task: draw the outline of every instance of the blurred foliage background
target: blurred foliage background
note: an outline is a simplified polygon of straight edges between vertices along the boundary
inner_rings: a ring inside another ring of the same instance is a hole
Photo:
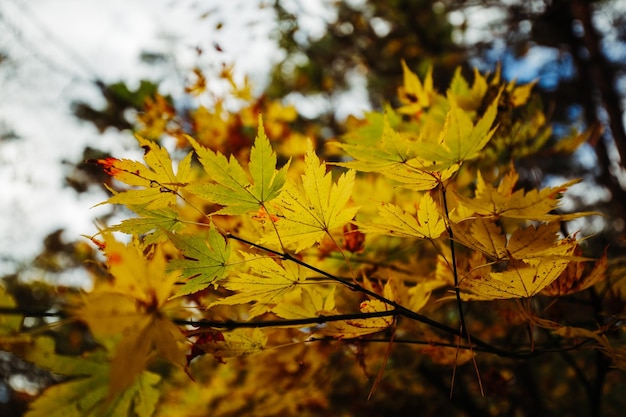
[[[292,133],[316,138],[318,144],[344,133],[350,121],[342,107],[349,100],[366,98],[369,108],[380,110],[386,105],[398,106],[398,88],[402,83],[402,59],[422,76],[432,67],[438,90],[444,90],[458,67],[471,80],[473,67],[494,73],[499,66],[504,77],[527,82],[537,80],[535,104],[543,108],[552,126],[550,142],[571,134],[573,128],[590,131],[588,141],[569,158],[545,156],[517,161],[521,184],[530,187],[549,185],[563,178],[580,177],[585,181],[571,190],[565,200],[567,210],[596,210],[605,216],[574,221],[569,227],[595,237],[589,243],[587,256],[599,256],[608,248],[612,280],[620,279],[624,272],[626,212],[626,135],[624,109],[626,98],[626,6],[619,0],[454,1],[398,0],[325,1],[324,30],[307,32],[308,10],[304,1],[276,0],[263,6],[274,8],[276,18],[275,41],[284,58],[275,63],[267,84],[260,95],[253,95],[250,86],[238,82],[235,97],[247,103],[245,112],[229,111],[232,105],[219,98],[203,107],[192,107],[161,89],[158,80],[144,80],[137,86],[130,86],[123,80],[109,84],[96,80],[94,87],[103,97],[105,106],[79,101],[71,106],[76,118],[93,124],[101,133],[109,129],[140,132],[157,140],[164,131],[180,131],[211,141],[214,148],[234,155],[251,144],[255,133],[256,112],[261,111],[270,126],[283,126],[277,131],[268,133],[271,138],[287,137]],[[358,405],[345,402],[370,389],[349,371],[338,372],[355,355],[321,349],[301,355],[319,355],[334,393],[331,398],[310,398],[311,404],[336,410],[335,415],[404,415],[419,408],[423,414],[445,413],[453,415],[621,415],[626,378],[612,369],[604,356],[587,352],[581,363],[573,367],[568,355],[517,362],[493,362],[490,369],[482,369],[484,385],[494,395],[484,400],[475,389],[473,370],[459,373],[453,398],[449,399],[449,368],[420,362],[401,351],[395,358],[418,373],[411,382],[394,377],[393,364],[386,380],[390,381],[372,401]],[[81,239],[65,241],[61,229],[46,237],[43,252],[27,265],[2,278],[2,285],[23,308],[54,309],[58,293],[78,291],[53,285],[55,276],[73,269],[91,268],[93,274],[104,274],[97,270],[95,250]],[[31,394],[23,386],[42,388],[59,378],[36,369],[8,354],[0,351],[0,415],[19,416],[26,408]],[[97,138],[79,161],[73,161],[66,183],[80,194],[109,181],[97,167],[83,161],[108,156],[98,148]],[[60,353],[79,353],[93,343],[78,324],[53,332]],[[204,76],[214,77],[234,86],[229,66],[236,63],[224,63],[221,73],[213,74],[183,70],[177,75],[189,80],[188,96],[203,88]],[[169,60],[167,52],[146,51],[144,59],[159,67]],[[621,298],[614,298],[615,305],[596,309],[619,316],[625,314]],[[14,137],[9,120],[1,120],[0,141]],[[34,329],[49,324],[45,318],[32,318],[25,324]],[[226,380],[234,378],[216,364],[215,375]],[[307,111],[294,112],[285,103],[306,104]],[[0,49],[0,68],[11,64]],[[312,370],[293,370],[308,375]],[[283,146],[298,147],[298,141]],[[162,129],[146,131],[160,124]],[[587,373],[576,374],[583,366]]]

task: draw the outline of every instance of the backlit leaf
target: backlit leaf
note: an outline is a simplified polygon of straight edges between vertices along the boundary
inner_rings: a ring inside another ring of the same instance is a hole
[[[557,246],[543,252],[543,256],[520,260],[511,260],[504,272],[491,272],[487,274],[479,274],[463,279],[460,283],[461,290],[469,294],[464,294],[464,298],[470,300],[485,300],[532,297],[556,280],[565,269],[570,261],[568,257],[572,255],[577,243],[569,239],[563,239]]]
[[[451,177],[458,169],[458,165],[454,164],[443,165],[435,163],[432,159],[423,158],[417,153],[424,148],[425,144],[421,142],[410,141],[398,133],[390,125],[386,117],[383,124],[382,136],[379,142],[374,145],[366,144],[337,144],[356,160],[336,164],[342,166],[365,172],[377,172],[401,183],[408,188],[415,190],[430,190]],[[439,149],[440,145],[435,145],[435,149]]]
[[[167,232],[175,232],[183,229],[183,223],[179,220],[178,215],[175,211],[168,208],[153,210],[147,210],[139,206],[128,206],[140,216],[123,220],[120,224],[110,227],[109,231],[118,231],[129,234],[143,236],[145,245],[151,244],[163,241],[167,239]]]
[[[276,156],[265,133],[261,117],[259,115],[259,126],[258,133],[251,151],[249,167],[251,180],[233,155],[228,159],[223,155],[212,151],[203,147],[190,137],[186,137],[192,145],[212,183],[205,184],[194,184],[189,190],[201,197],[224,207],[215,213],[233,215],[244,214],[251,211],[257,211],[268,202],[277,197],[286,180],[286,174],[289,163],[276,171]]]
[[[147,140],[137,136],[137,140],[144,150],[144,157],[145,165],[135,161],[130,160],[110,158],[98,160],[97,163],[103,167],[106,172],[117,180],[131,186],[140,187],[113,194],[105,203],[114,204],[141,205],[150,210],[159,209],[175,206],[178,192],[187,186],[191,178],[191,152],[179,163],[177,174],[173,171],[171,159],[167,150],[159,146],[155,142]]]
[[[527,192],[521,189],[513,191],[513,187],[518,177],[513,170],[501,183],[497,188],[485,182],[478,171],[477,178],[477,188],[475,197],[470,199],[460,196],[458,198],[464,206],[478,214],[488,216],[538,220],[570,219],[591,214],[586,212],[562,215],[550,213],[559,206],[559,197],[571,186],[581,181],[579,180],[572,180],[555,187],[548,187],[541,190],[533,189]]]
[[[450,107],[446,116],[445,122],[437,143],[427,142],[420,144],[418,156],[425,160],[434,161],[450,166],[477,158],[482,150],[492,137],[495,130],[492,126],[497,113],[499,95],[491,103],[481,118],[474,124],[469,115],[453,99],[449,98]]]
[[[288,182],[281,194],[278,206],[279,210],[279,218],[276,223],[278,234],[269,234],[262,241],[268,243],[282,242],[283,245],[295,247],[296,253],[318,243],[334,229],[341,228],[355,217],[358,207],[346,207],[350,199],[355,178],[355,172],[351,170],[341,175],[337,182],[333,182],[331,173],[327,171],[325,162],[320,162],[309,140],[305,163],[305,169],[300,186],[292,181]]]
[[[428,192],[422,198],[417,209],[417,215],[410,214],[406,212],[399,207],[388,203],[381,203],[378,210],[381,217],[385,222],[368,225],[363,225],[363,231],[368,232],[381,233],[394,236],[419,238],[426,239],[434,239],[438,237],[446,230],[444,222],[434,201]]]
[[[182,276],[187,279],[186,283],[176,291],[176,297],[189,294],[203,290],[216,281],[224,277],[229,267],[228,262],[231,251],[231,247],[214,226],[211,226],[207,234],[192,235],[180,234],[171,234],[170,239],[181,252],[184,258],[171,260],[168,265],[168,270],[182,270]]]
[[[250,268],[249,272],[241,273],[231,276],[220,285],[237,293],[214,302],[212,305],[232,305],[253,302],[254,304],[249,313],[251,317],[267,312],[276,304],[281,302],[292,293],[297,292],[298,299],[300,294],[300,286],[306,278],[305,269],[293,262],[281,262],[276,259],[264,256],[259,256],[246,253],[242,253],[245,262]]]

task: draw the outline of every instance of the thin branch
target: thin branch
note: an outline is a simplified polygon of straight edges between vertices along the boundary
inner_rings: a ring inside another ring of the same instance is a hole
[[[445,186],[441,185],[441,193],[446,219],[446,228],[449,234],[450,242],[451,259],[454,281],[454,287],[458,310],[460,323],[460,333],[463,338],[468,337],[464,316],[462,303],[459,285],[457,265],[455,251],[454,235],[450,223],[449,212],[446,195],[446,190]]]
[[[258,321],[228,321],[194,320],[172,319],[174,323],[180,325],[189,325],[200,328],[224,329],[231,330],[241,328],[265,328],[270,327],[297,326],[318,325],[331,322],[381,317],[396,316],[400,313],[394,310],[382,311],[359,313],[342,314],[326,316],[322,315],[315,317],[299,319],[266,320]]]

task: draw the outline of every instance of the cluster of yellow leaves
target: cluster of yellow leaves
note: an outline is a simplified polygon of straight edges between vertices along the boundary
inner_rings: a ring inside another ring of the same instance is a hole
[[[136,377],[143,372],[151,359],[156,355],[181,367],[185,366],[186,340],[181,330],[167,317],[168,300],[173,294],[178,273],[166,273],[166,260],[161,247],[156,246],[153,252],[146,256],[136,240],[127,245],[116,240],[107,232],[102,243],[111,277],[110,281],[100,283],[80,301],[80,305],[72,312],[76,318],[86,323],[93,335],[104,343],[113,343],[110,373],[110,387],[111,395],[117,395],[133,383]]]
[[[403,62],[404,84],[399,92],[402,108],[367,115],[334,145],[345,153],[340,161],[326,164],[314,142],[292,132],[285,126],[297,116],[292,110],[276,103],[244,107],[238,115],[225,117],[219,99],[212,110],[200,106],[193,113],[194,135],[183,135],[174,122],[165,102],[157,100],[142,120],[152,139],[164,133],[174,136],[187,153],[177,160],[158,142],[136,137],[144,152],[144,162],[110,158],[97,161],[116,182],[106,203],[125,205],[137,215],[103,231],[101,245],[110,279],[100,281],[73,306],[72,317],[84,323],[105,349],[87,358],[82,372],[76,362],[57,372],[82,378],[59,386],[34,404],[35,416],[53,405],[55,395],[73,407],[66,415],[77,415],[82,410],[130,410],[143,417],[153,414],[161,378],[148,370],[161,359],[187,372],[189,359],[206,352],[220,359],[263,352],[277,360],[273,347],[324,339],[366,339],[374,334],[430,334],[412,319],[450,303],[449,291],[460,290],[462,300],[524,299],[542,294],[561,295],[583,290],[604,280],[606,258],[593,269],[585,267],[576,238],[561,235],[561,223],[590,213],[558,214],[559,198],[576,180],[552,187],[524,190],[510,158],[498,166],[492,162],[511,156],[503,151],[543,135],[545,118],[535,115],[531,127],[522,135],[499,110],[527,106],[532,86],[501,82],[498,72],[490,79],[475,71],[471,87],[458,70],[445,95],[434,89],[431,69],[422,82]],[[433,345],[418,350],[438,363],[459,364],[474,359],[474,352],[446,347],[455,339],[426,336]],[[173,317],[222,321],[220,328],[182,328]],[[228,329],[228,322],[280,320],[273,330],[246,328]],[[0,347],[16,333],[16,322],[0,318]],[[207,81],[199,69],[188,92],[198,96],[205,93]],[[245,86],[240,92],[228,70],[223,76],[238,92],[237,99],[250,100]],[[257,134],[252,142],[234,128],[255,125]],[[112,231],[132,235],[128,244],[114,239]],[[70,391],[84,392],[92,386],[92,395],[70,397]],[[36,349],[50,351],[50,343],[42,339]],[[11,305],[12,300],[0,292],[1,305]],[[168,395],[185,399],[181,389]],[[256,114],[261,107],[267,110],[263,119]],[[281,409],[268,400],[267,410]],[[33,355],[33,360],[43,366],[44,360]],[[225,396],[228,390],[214,388]],[[349,244],[350,235],[358,242]]]

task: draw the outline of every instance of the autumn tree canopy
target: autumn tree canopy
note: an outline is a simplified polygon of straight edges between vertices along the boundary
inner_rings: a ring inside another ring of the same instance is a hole
[[[144,157],[138,161],[91,151],[79,171],[106,188],[113,217],[100,219],[100,232],[71,245],[52,234],[36,264],[47,269],[85,268],[93,284],[87,290],[5,278],[0,289],[0,348],[39,374],[45,390],[27,402],[26,416],[182,415],[253,416],[381,415],[446,414],[469,416],[502,415],[614,415],[622,409],[626,348],[623,323],[624,296],[623,261],[615,251],[617,233],[596,233],[587,226],[596,218],[613,220],[612,212],[564,202],[573,189],[591,181],[551,168],[545,161],[575,161],[574,154],[597,144],[600,128],[592,123],[556,132],[535,84],[504,79],[500,66],[487,73],[465,66],[445,19],[446,3],[435,10],[427,4],[367,2],[369,15],[392,23],[387,33],[397,37],[398,49],[363,48],[361,54],[380,53],[385,66],[400,77],[385,77],[369,86],[375,110],[338,121],[331,115],[311,122],[280,99],[291,89],[341,89],[340,75],[320,75],[303,66],[281,87],[276,79],[264,95],[254,97],[249,81],[236,79],[228,65],[217,76],[229,87],[222,97],[206,89],[208,74],[199,67],[189,72],[186,93],[195,105],[182,109],[155,84],[145,83],[134,93],[121,84],[101,87],[112,98],[107,104],[115,118],[97,127],[131,128]],[[431,29],[442,38],[416,38],[396,28],[410,28],[406,7],[435,11]],[[336,30],[348,20],[354,35],[386,37],[340,2]],[[448,67],[444,61],[417,63],[411,47],[436,55],[440,48],[461,59]],[[344,65],[377,65],[376,56],[354,55],[331,48]],[[139,109],[133,121],[119,109]],[[114,98],[121,90],[127,99],[120,108]],[[277,1],[283,21],[292,19]],[[341,37],[336,34],[320,40],[331,43]],[[236,110],[227,110],[226,100],[237,103]]]

